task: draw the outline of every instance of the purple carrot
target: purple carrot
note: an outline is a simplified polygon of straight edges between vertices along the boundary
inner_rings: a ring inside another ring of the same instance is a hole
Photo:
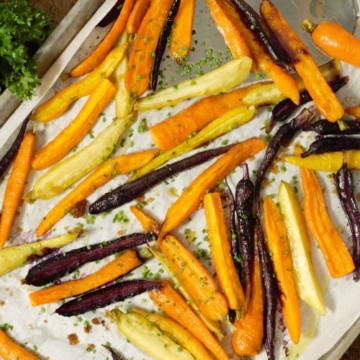
[[[313,131],[321,135],[356,135],[360,134],[360,124],[358,121],[354,120],[343,121],[347,129],[342,130],[339,126],[337,122],[332,123],[325,119],[321,119],[313,123],[309,123],[302,126],[301,130],[306,131]]]
[[[150,242],[154,239],[152,234],[134,233],[134,234],[123,236],[111,241],[100,243],[79,248],[65,253],[59,254],[44,261],[36,265],[30,269],[25,279],[25,283],[36,286],[42,286],[55,281],[68,274],[74,271],[85,263],[102,259],[112,254]]]
[[[348,223],[350,227],[352,236],[353,248],[352,257],[355,265],[355,269],[353,273],[353,277],[355,281],[360,281],[360,215],[354,196],[353,188],[354,190],[352,174],[348,167],[345,160],[340,170],[336,174],[336,186],[338,195],[342,206],[348,219]]]
[[[116,351],[110,346],[109,345],[105,345],[103,344],[102,346],[109,351],[113,360],[126,360],[126,358],[121,354],[120,354]]]
[[[96,309],[101,308],[137,295],[147,291],[161,288],[164,285],[160,282],[145,280],[132,280],[130,281],[125,281],[112,285],[93,291],[89,292],[66,303],[59,307],[56,311],[57,314],[68,317],[79,315]]]

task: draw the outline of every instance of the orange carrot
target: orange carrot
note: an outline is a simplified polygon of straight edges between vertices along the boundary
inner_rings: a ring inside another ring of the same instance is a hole
[[[227,224],[224,211],[219,193],[209,193],[204,196],[204,207],[206,218],[209,239],[213,262],[221,287],[228,301],[230,308],[234,310],[240,315],[243,306],[245,302],[245,298],[238,274],[235,267],[231,254],[231,250],[229,238],[229,231],[227,228]]]
[[[0,329],[0,357],[5,360],[13,360],[17,359],[22,360],[39,360],[40,358],[36,356],[15,342],[8,336],[6,332]]]
[[[329,271],[333,278],[337,278],[343,276],[352,272],[355,267],[351,256],[343,240],[333,224],[328,214],[323,196],[321,187],[314,171],[300,167],[302,182],[304,193],[304,213],[307,224],[311,233],[317,242],[322,252]]]
[[[255,257],[254,266],[254,271],[252,277],[252,293],[246,314],[243,318],[235,320],[235,330],[232,336],[232,346],[235,353],[241,356],[246,356],[253,357],[259,352],[262,346],[264,331],[264,322],[263,318],[264,314],[263,292],[260,265],[258,257]]]
[[[140,209],[136,206],[130,206],[130,209],[136,218],[141,224],[145,232],[151,232],[156,234],[159,232],[160,226],[158,222],[153,218],[142,210]]]
[[[126,28],[127,33],[131,34],[135,34],[138,30],[140,26],[141,22],[145,15],[147,11],[150,4],[151,0],[137,0],[135,4],[127,21]]]
[[[200,204],[202,196],[204,196],[208,190],[213,188],[220,181],[231,171],[237,166],[249,157],[254,155],[263,149],[265,145],[264,141],[254,138],[240,143],[232,148],[207,169],[193,181],[177,200],[168,210],[165,220],[160,231],[159,238],[163,237],[175,228],[191,214],[196,208]]]
[[[190,50],[191,45],[192,33],[192,28],[195,9],[195,0],[181,0],[180,6],[177,14],[174,20],[174,25],[171,32],[170,36],[169,47],[170,54],[173,59],[180,64],[185,60]]]
[[[300,313],[299,304],[295,282],[294,275],[290,244],[287,236],[285,224],[279,210],[270,196],[266,196],[264,203],[264,222],[268,246],[269,250],[272,255],[272,259],[280,290],[280,301],[285,322],[291,338],[294,343],[298,343],[300,337],[301,327]]]
[[[218,359],[223,360],[229,359],[224,350],[219,343],[196,314],[192,311],[185,301],[173,288],[168,282],[164,281],[163,282],[164,287],[158,290],[153,290],[149,292],[150,297],[159,308],[162,311],[169,317],[175,320],[184,327],[192,334],[201,341],[204,346]]]
[[[205,98],[190,106],[174,116],[151,127],[150,128],[151,135],[160,150],[168,150],[186,140],[190,135],[199,131],[212,121],[229,111],[237,107],[241,106],[243,97],[250,91],[261,85],[259,83],[241,88],[228,93],[216,95]]]
[[[169,261],[170,270],[183,286],[194,301],[203,315],[212,320],[221,320],[225,318],[228,312],[228,306],[224,295],[219,292],[218,287],[210,274],[188,249],[187,249],[175,238],[170,235],[158,242],[159,248]]]
[[[135,250],[127,250],[112,261],[110,262],[99,270],[92,274],[80,279],[68,281],[57,285],[55,285],[30,293],[29,298],[32,306],[36,306],[55,302],[69,297],[73,297],[104,285],[116,279],[142,264],[141,260],[139,259]]]
[[[171,0],[152,0],[149,8],[140,26],[129,61],[128,70],[126,77],[126,89],[136,97],[141,95],[148,89],[150,81],[150,75],[154,58],[154,54],[156,50],[160,34],[162,30],[164,22],[168,14],[173,1]]]
[[[36,138],[34,134],[30,133],[27,133],[24,138],[21,144],[8,180],[5,191],[2,208],[2,214],[0,222],[0,249],[5,244],[10,234],[17,210],[20,203],[23,192],[30,167],[31,161],[34,151]]]
[[[356,119],[360,119],[360,106],[352,106],[345,108],[345,112],[350,115],[355,117]]]
[[[103,110],[115,94],[116,90],[115,86],[108,79],[102,79],[95,90],[94,90],[81,110],[74,120],[65,128],[51,141],[41,149],[37,151],[31,164],[34,169],[41,170],[54,164],[68,154],[85,136],[91,129],[97,120],[99,115]]]
[[[65,216],[74,205],[86,198],[98,188],[105,184],[116,176],[122,174],[126,174],[143,166],[154,158],[157,153],[157,150],[149,150],[132,154],[124,155],[111,159],[100,166],[61,200],[43,219],[39,225],[36,232],[37,236],[42,236],[57,222]]]
[[[119,15],[117,19],[114,23],[111,29],[102,41],[92,53],[79,64],[70,71],[70,75],[73,77],[78,77],[83,75],[93,70],[100,65],[107,55],[121,34],[125,27],[134,4],[134,0],[125,0],[123,6]]]

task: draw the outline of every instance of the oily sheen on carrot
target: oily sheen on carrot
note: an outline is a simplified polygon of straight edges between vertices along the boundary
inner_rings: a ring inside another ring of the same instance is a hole
[[[199,131],[212,121],[229,111],[237,107],[241,106],[243,97],[250,91],[261,85],[259,83],[252,85],[231,91],[232,92],[207,97],[186,108],[179,113],[172,117],[155,125],[150,127],[150,133],[156,144],[160,150],[168,150],[185,141],[190,135]]]
[[[154,56],[165,19],[166,19],[173,1],[174,0],[152,0],[149,8],[140,26],[137,37],[134,44],[132,52],[129,59],[128,70],[125,81],[127,90],[135,97],[137,97],[141,95],[148,89],[150,81],[150,75],[152,68]]]
[[[121,254],[115,259],[94,273],[80,279],[67,281],[60,284],[51,286],[31,293],[29,297],[32,306],[37,306],[54,302],[70,297],[73,297],[104,285],[116,279],[142,264],[141,260],[139,259],[135,250],[128,250]]]
[[[36,356],[14,341],[10,338],[6,332],[0,329],[0,357],[4,359],[5,360],[19,359],[24,360],[39,360],[40,358]]]
[[[302,79],[306,89],[311,96],[320,112],[330,121],[334,122],[342,118],[344,111],[340,102],[327,83],[304,44],[287,22],[286,20],[276,7],[268,0],[263,0],[260,7],[261,13],[265,21],[284,49],[295,68],[296,71]]]
[[[304,193],[304,213],[307,225],[311,233],[317,242],[322,252],[329,271],[333,278],[337,278],[343,276],[352,272],[355,267],[351,256],[343,240],[333,224],[327,211],[321,187],[314,171],[301,167],[300,168],[301,177]]]
[[[80,63],[76,66],[69,72],[72,77],[78,77],[83,75],[93,70],[100,65],[116,42],[119,37],[124,29],[128,20],[128,18],[134,5],[135,0],[125,0],[120,13],[109,32],[102,41],[91,54]]]
[[[18,152],[15,158],[14,164],[9,177],[6,187],[3,201],[1,218],[0,223],[0,248],[3,247],[10,234],[16,213],[22,197],[27,177],[30,169],[31,161],[34,152],[36,139],[34,134],[28,132],[23,139]]]
[[[299,304],[296,287],[295,283],[290,244],[287,235],[285,225],[279,210],[270,196],[266,196],[264,203],[264,224],[266,233],[268,248],[272,255],[272,259],[280,290],[280,301],[285,322],[288,331],[291,338],[294,343],[298,343],[301,331],[301,324]]]
[[[207,191],[215,187],[218,182],[220,181],[230,172],[249,157],[254,155],[260,151],[265,147],[264,141],[259,139],[254,138],[242,142],[230,149],[227,153],[222,156],[212,165],[208,168],[200,175],[185,189],[181,195],[168,210],[164,223],[163,223],[160,231],[159,238],[163,238],[168,233],[174,229],[192,213],[201,202],[201,198],[205,195]]]
[[[215,337],[210,332],[202,321],[190,308],[185,301],[173,288],[168,282],[163,281],[163,287],[158,290],[153,290],[149,292],[150,297],[158,307],[162,311],[169,317],[175,320],[185,328],[199,340],[200,340],[205,347],[214,355],[216,359],[223,360],[228,360],[229,358]]]
[[[42,148],[36,152],[31,165],[35,170],[42,170],[54,164],[68,154],[85,136],[91,129],[97,120],[100,114],[115,94],[116,88],[108,79],[102,79],[95,90],[93,91],[80,112],[72,122],[58,134],[55,138]]]
[[[57,203],[43,219],[39,225],[36,232],[37,236],[42,236],[56,223],[65,216],[74,205],[85,199],[98,188],[105,184],[116,176],[128,173],[137,169],[143,166],[154,158],[158,151],[156,150],[149,150],[120,156],[116,158],[109,160],[101,165],[79,184],[58,203]]]
[[[228,236],[229,232],[224,211],[219,193],[210,193],[205,195],[203,200],[211,252],[214,266],[221,288],[227,299],[230,308],[234,310],[240,315],[243,306],[245,302],[245,298],[238,274],[236,270],[234,262],[232,258],[231,251],[230,240]]]
[[[135,34],[138,30],[144,17],[151,2],[151,0],[137,0],[128,18],[126,26],[126,30],[128,34]]]
[[[177,14],[174,20],[174,25],[171,32],[170,37],[169,44],[169,51],[171,56],[174,60],[180,64],[185,60],[190,50],[192,37],[192,28],[195,9],[195,0],[181,0],[180,6]]]

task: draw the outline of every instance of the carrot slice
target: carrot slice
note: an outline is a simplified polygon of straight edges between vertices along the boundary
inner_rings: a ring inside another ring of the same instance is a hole
[[[229,358],[219,343],[196,314],[192,311],[185,301],[173,288],[168,282],[163,281],[163,287],[158,290],[153,290],[149,292],[150,297],[158,307],[162,311],[169,317],[175,320],[202,342],[202,343],[218,360],[227,360]]]
[[[85,136],[91,129],[97,120],[99,115],[103,110],[115,94],[116,90],[115,86],[108,79],[102,79],[95,90],[94,90],[81,110],[74,120],[51,141],[44,147],[37,151],[31,164],[34,169],[41,170],[54,164],[68,154]]]
[[[195,0],[181,0],[180,6],[177,14],[174,21],[174,25],[170,35],[169,47],[170,55],[177,63],[182,64],[186,58],[190,50],[191,45],[192,33],[192,28],[195,9]]]
[[[264,310],[262,281],[261,276],[260,263],[257,255],[254,262],[254,270],[252,276],[252,293],[245,317],[235,320],[235,330],[232,336],[232,346],[235,353],[241,356],[247,356],[251,357],[256,355],[260,350],[262,346],[264,331],[264,327],[263,314]]]
[[[171,0],[153,0],[140,26],[137,38],[134,44],[132,52],[130,56],[127,75],[126,76],[126,89],[136,97],[140,96],[148,89],[150,81],[150,75],[154,58],[154,54],[156,50],[159,38],[165,19],[166,19],[173,1]]]
[[[265,147],[264,141],[253,138],[240,143],[232,148],[220,158],[193,181],[177,200],[168,210],[165,220],[160,231],[159,238],[163,237],[175,228],[193,212],[200,203],[202,196],[204,196],[208,190],[212,188],[237,166],[249,157],[254,155]]]
[[[106,162],[101,165],[58,203],[50,211],[43,219],[39,225],[36,232],[37,236],[42,236],[57,222],[64,217],[73,206],[86,198],[98,188],[105,184],[116,176],[121,174],[125,174],[141,167],[153,159],[157,152],[157,150],[149,150],[132,154],[124,155],[117,157]]]
[[[245,297],[231,254],[230,242],[228,236],[229,232],[222,204],[219,193],[209,193],[204,196],[204,207],[206,218],[211,251],[214,265],[221,287],[229,303],[229,307],[237,312],[240,317],[241,310],[245,302]]]
[[[32,306],[37,306],[54,302],[81,294],[106,284],[116,279],[142,264],[141,260],[139,259],[135,250],[129,250],[117,256],[117,258],[106,265],[99,270],[92,274],[80,279],[68,281],[60,284],[51,286],[31,293],[29,297]]]
[[[0,329],[0,357],[1,357],[5,360],[19,359],[24,360],[39,360],[39,357],[36,356],[24,348],[14,341],[8,336],[6,332]]]
[[[102,41],[92,53],[79,64],[70,71],[70,75],[73,77],[78,77],[83,75],[93,70],[100,65],[107,55],[121,34],[125,27],[132,9],[134,5],[134,0],[125,0],[123,6],[119,15],[117,19],[114,23],[111,29]]]
[[[130,34],[135,34],[138,30],[151,2],[151,0],[137,0],[135,4],[127,21],[126,27],[126,31]]]
[[[279,210],[270,196],[266,196],[264,203],[264,222],[268,246],[271,253],[275,271],[280,289],[280,301],[285,322],[291,338],[293,342],[297,344],[300,338],[301,326],[299,304],[295,282],[294,278],[293,267],[290,244],[288,239],[285,225]]]
[[[0,222],[0,249],[5,244],[10,234],[17,210],[21,200],[26,181],[30,168],[31,161],[34,151],[36,139],[34,134],[28,132],[24,137],[21,144],[8,180],[5,191],[2,208],[2,214]]]
[[[314,171],[300,167],[302,182],[304,193],[304,213],[307,224],[311,233],[317,242],[322,252],[329,271],[333,278],[337,278],[343,276],[352,272],[355,267],[351,256],[343,240],[333,224],[328,214],[320,185]]]

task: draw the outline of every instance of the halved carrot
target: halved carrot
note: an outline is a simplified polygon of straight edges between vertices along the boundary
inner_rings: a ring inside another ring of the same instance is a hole
[[[170,35],[169,46],[170,55],[174,60],[180,64],[185,60],[190,50],[192,37],[192,28],[195,9],[195,0],[181,0],[180,6],[177,14],[174,21],[174,25]]]
[[[142,261],[139,259],[135,250],[127,250],[103,267],[94,273],[80,279],[67,281],[57,285],[55,285],[30,293],[29,298],[32,306],[37,306],[54,302],[81,294],[106,284],[125,274],[131,270],[141,265]]]
[[[280,290],[280,302],[286,326],[293,342],[297,344],[300,338],[301,324],[299,304],[294,275],[290,244],[288,239],[285,225],[279,210],[270,196],[266,196],[264,203],[264,222],[268,247],[272,255],[272,259]]]
[[[8,180],[5,191],[2,208],[2,213],[0,223],[0,249],[5,244],[10,234],[17,210],[20,203],[23,192],[29,171],[32,157],[34,152],[36,139],[34,134],[28,132],[24,137],[21,144]]]
[[[126,23],[126,31],[130,34],[135,34],[138,30],[145,15],[151,2],[151,0],[137,0]]]
[[[204,196],[204,207],[206,218],[209,239],[213,262],[220,285],[229,303],[229,307],[237,312],[239,317],[241,315],[242,309],[245,302],[245,296],[231,254],[231,250],[229,238],[229,232],[222,204],[219,193],[209,193]]]
[[[200,340],[205,347],[219,360],[228,360],[229,358],[224,350],[219,343],[196,314],[192,311],[185,301],[173,288],[168,282],[163,281],[163,287],[158,290],[153,290],[149,292],[150,297],[158,307],[162,311],[169,317],[175,320],[184,327],[199,340]]]
[[[204,98],[172,117],[155,125],[150,127],[150,133],[156,144],[160,150],[168,150],[188,139],[188,137],[202,129],[212,121],[233,109],[242,105],[242,98],[250,91],[260,86],[260,83],[248,86],[225,93]]]
[[[164,22],[168,14],[173,1],[171,0],[152,0],[149,8],[140,26],[137,38],[135,41],[132,52],[130,56],[127,75],[126,76],[126,89],[136,97],[142,95],[147,90],[149,86],[151,69],[153,64],[154,56],[157,46],[160,34],[162,30]]]
[[[5,360],[21,359],[22,360],[39,360],[40,358],[36,356],[20,345],[14,341],[8,336],[6,332],[0,329],[0,357],[1,357]]]
[[[135,0],[125,0],[120,13],[117,19],[114,23],[110,31],[92,53],[79,64],[70,71],[70,75],[73,77],[81,76],[93,70],[100,65],[116,42],[120,35],[124,29],[128,20],[130,14],[134,5]]]
[[[65,156],[80,142],[91,129],[97,120],[99,115],[103,110],[115,94],[116,90],[115,86],[108,79],[102,79],[99,83],[97,87],[92,93],[79,113],[73,121],[65,128],[52,140],[42,148],[37,151],[31,164],[34,169],[41,170],[52,165],[63,158]]]
[[[159,238],[163,238],[168,233],[178,226],[183,221],[194,211],[201,201],[201,198],[230,172],[237,166],[249,157],[254,155],[265,147],[264,141],[259,139],[254,138],[242,142],[232,148],[222,156],[212,165],[208,168],[191,183],[177,200],[168,210],[164,223],[163,223],[160,231]]]
[[[92,173],[61,200],[50,211],[43,219],[39,225],[36,232],[37,236],[42,236],[57,222],[64,217],[75,204],[85,199],[98,188],[105,184],[116,176],[121,174],[125,174],[143,166],[154,158],[157,153],[157,150],[149,150],[132,154],[122,155],[106,162],[101,165]]]

